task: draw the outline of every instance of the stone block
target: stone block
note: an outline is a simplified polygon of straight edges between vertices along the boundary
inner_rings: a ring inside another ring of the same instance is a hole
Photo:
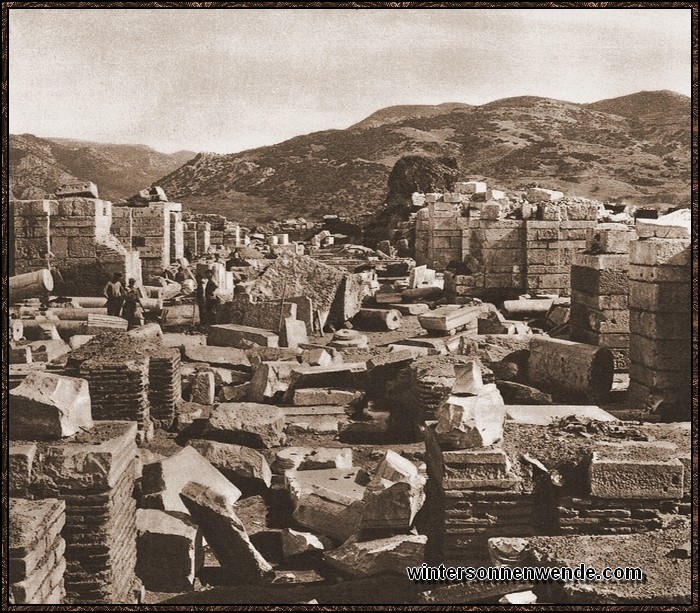
[[[54,192],[57,198],[82,197],[99,199],[97,186],[94,183],[87,181],[62,184]]]
[[[309,364],[311,366],[322,366],[320,367],[330,366],[333,362],[333,358],[329,352],[322,348],[315,348],[313,349],[305,349],[301,356],[302,362]]]
[[[60,339],[52,339],[50,340],[42,340],[29,343],[31,349],[32,357],[33,362],[51,362],[65,355],[70,351],[70,347],[67,343]]]
[[[523,424],[528,424],[545,426],[562,419],[566,417],[575,416],[580,419],[589,419],[597,421],[618,421],[618,419],[606,411],[594,405],[549,405],[545,406],[523,405],[509,405],[506,407],[508,419]]]
[[[584,268],[592,269],[598,271],[627,271],[629,268],[629,260],[627,255],[623,254],[602,254],[576,253],[572,255],[572,265]]]
[[[572,287],[571,294],[571,302],[582,305],[588,308],[601,311],[612,310],[623,310],[629,308],[629,300],[628,295],[591,295]]]
[[[151,509],[138,509],[136,513],[136,524],[137,532],[136,543],[137,549],[136,574],[147,590],[159,592],[182,592],[194,590],[195,576],[203,565],[204,557],[201,533],[190,517],[184,514]]]
[[[214,325],[209,328],[208,343],[215,346],[220,346],[235,347],[247,349],[249,343],[254,343],[262,346],[271,347],[275,347],[279,346],[279,336],[276,334],[267,330],[233,324],[223,324],[219,325]]]
[[[664,390],[671,390],[688,385],[689,373],[685,370],[673,370],[647,367],[640,363],[631,363],[629,366],[630,379],[641,384],[649,389]]]
[[[454,369],[455,377],[455,381],[452,387],[452,394],[457,395],[470,395],[468,396],[478,395],[483,392],[484,387],[481,369],[476,362],[471,361],[464,364],[455,364]]]
[[[345,574],[356,577],[366,577],[386,573],[405,574],[407,566],[419,566],[423,563],[427,535],[398,535],[391,537],[361,542],[348,541],[339,548],[323,554],[324,560],[330,565]]]
[[[211,405],[215,403],[215,377],[213,372],[209,370],[197,370],[192,376],[190,384],[190,393],[191,401],[198,404]]]
[[[306,324],[302,321],[295,318],[287,317],[284,321],[281,333],[280,342],[282,346],[293,348],[297,348],[300,344],[308,343],[307,329]]]
[[[36,371],[29,374],[20,385],[9,392],[9,432],[11,438],[31,440],[54,439],[71,436],[82,430],[90,430],[93,426],[90,395],[87,380]]]
[[[33,362],[32,355],[31,347],[27,345],[23,345],[19,346],[10,346],[9,351],[9,364],[29,364]]]
[[[233,505],[227,500],[205,486],[195,482],[189,482],[182,490],[182,500],[195,521],[200,527],[204,537],[209,544],[221,566],[228,575],[228,580],[236,584],[257,583],[271,579],[273,575],[272,567],[252,544],[244,527],[234,511]]]
[[[683,496],[683,465],[676,457],[661,459],[650,458],[650,449],[646,446],[639,445],[616,448],[612,447],[606,448],[599,447],[593,453],[589,469],[590,490],[593,497],[606,499],[659,500],[680,500]]]
[[[361,392],[355,391],[321,388],[304,388],[291,391],[291,403],[295,406],[328,405],[335,405],[346,406],[357,400],[362,396]]]
[[[629,280],[627,270],[599,270],[575,265],[571,265],[571,286],[590,295],[602,295],[627,294],[629,291]]]
[[[315,367],[303,365],[297,365],[291,371],[289,387],[290,390],[305,388],[336,387],[352,388],[358,387],[358,383],[363,381],[367,366],[365,362],[348,362],[326,367]]]
[[[323,543],[316,535],[306,532],[302,532],[287,528],[282,533],[282,542],[283,556],[285,559],[316,552],[322,551],[326,548]]]
[[[287,473],[286,482],[294,507],[293,518],[299,524],[309,529],[314,533],[327,536],[341,542],[356,534],[360,528],[364,506],[363,499],[365,488],[356,483],[357,468],[350,469],[334,469],[293,472]]]
[[[285,440],[284,430],[285,424],[285,417],[283,411],[278,407],[250,402],[245,403],[222,403],[213,410],[205,430],[205,437],[209,439],[229,443],[238,444],[255,448],[267,448],[281,446]]]
[[[639,335],[652,339],[674,339],[689,342],[690,334],[690,312],[686,318],[666,312],[650,312],[645,310],[629,309],[629,324],[630,330]]]
[[[630,328],[630,314],[628,310],[610,310],[602,311],[591,309],[585,307],[574,303],[571,308],[570,322],[572,326],[577,326],[600,334],[621,333],[628,333]],[[572,336],[572,340],[576,340]]]
[[[251,400],[255,402],[261,402],[275,398],[277,395],[285,393],[289,387],[293,369],[299,366],[296,361],[272,361],[268,362],[261,362],[255,369],[250,384],[250,388],[248,393]]]
[[[276,453],[272,468],[276,474],[283,474],[289,470],[297,471],[331,469],[344,469],[348,470],[352,468],[352,448],[320,448],[298,447],[286,447]]]
[[[478,396],[464,396],[450,395],[438,410],[438,422],[435,432],[438,440],[445,449],[459,449],[485,447],[499,442],[503,435],[503,424],[505,420],[506,410],[502,397],[494,384],[487,384]]]
[[[650,238],[635,241],[630,244],[630,249],[629,258],[630,264],[653,266],[665,265],[670,266],[690,266],[691,256],[690,239],[672,239]]]
[[[671,223],[664,217],[668,216],[662,216],[661,218],[655,219],[638,219],[636,223],[636,230],[640,239],[652,238],[671,239],[691,239],[691,224],[689,219],[684,225],[683,223],[676,225]]]
[[[689,334],[685,342],[680,342],[675,339],[651,339],[635,334],[630,334],[629,353],[631,361],[645,366],[649,368],[660,368],[664,370],[690,370],[692,362],[692,345]]]
[[[37,446],[34,444],[19,444],[11,443],[9,447],[9,463],[8,467],[9,485],[9,490],[11,495],[19,495],[26,494],[32,480],[32,474],[33,465],[37,452]]]
[[[658,266],[636,265],[630,265],[628,273],[631,281],[635,281],[651,283],[690,283],[692,278],[692,272],[690,267],[682,266],[670,266],[662,265]]]
[[[596,225],[588,230],[586,238],[586,250],[592,253],[628,254],[629,250],[629,243],[636,239],[636,235],[632,227],[625,224],[615,223],[605,223]]]
[[[95,238],[79,236],[81,237],[69,237],[68,242],[68,254],[70,258],[95,258],[96,253]]]
[[[209,462],[230,480],[239,487],[244,488],[252,483],[266,487],[270,487],[272,474],[269,464],[263,455],[256,450],[238,445],[200,439],[190,441],[190,444]]]
[[[187,446],[171,456],[143,466],[142,489],[145,507],[169,511],[188,512],[180,497],[183,488],[190,482],[195,482],[212,491],[219,497],[232,505],[241,497],[241,491],[227,479],[192,446]]]
[[[559,200],[563,197],[563,193],[558,191],[551,190],[543,188],[536,187],[528,189],[526,195],[526,199],[530,202],[552,202]]]
[[[230,347],[205,346],[198,344],[188,345],[184,347],[184,356],[187,360],[195,362],[205,362],[211,365],[222,366],[246,372],[251,371],[251,363],[249,358],[243,350]]]
[[[425,499],[424,487],[426,482],[426,477],[420,474],[413,462],[388,449],[365,490],[363,499],[364,505],[362,521],[362,529],[389,529],[406,530],[410,528]]]
[[[598,210],[598,205],[595,203],[571,203],[566,206],[566,215],[568,220],[573,221],[582,221],[586,220],[593,221],[597,220]]]
[[[680,314],[687,313],[690,308],[692,293],[692,283],[668,283],[660,284],[629,281],[629,301],[630,309],[640,310],[657,313]]]
[[[444,480],[494,480],[503,479],[509,476],[511,465],[508,457],[502,449],[497,448],[485,450],[459,450],[442,452],[442,460],[444,468]]]

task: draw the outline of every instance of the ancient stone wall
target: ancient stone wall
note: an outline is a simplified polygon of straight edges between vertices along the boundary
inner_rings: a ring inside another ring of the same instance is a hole
[[[418,265],[426,264],[437,269],[444,269],[450,264],[464,264],[462,274],[446,274],[446,290],[457,296],[472,296],[489,298],[500,292],[513,296],[523,292],[566,295],[570,293],[569,271],[573,255],[585,248],[587,232],[597,224],[597,205],[590,203],[540,204],[543,219],[501,219],[503,208],[498,202],[487,202],[479,205],[478,211],[460,209],[453,194],[444,194],[450,202],[431,202],[417,213],[415,232],[415,258]],[[473,213],[479,216],[466,217]]]
[[[133,277],[140,281],[141,277],[139,258],[124,247],[110,232],[112,221],[112,203],[94,198],[68,197],[57,200],[13,201],[12,221],[11,258],[14,275],[50,266],[57,271],[54,292],[66,295],[101,295],[104,286],[114,272],[121,272],[125,278]]]
[[[692,286],[690,225],[684,226],[667,225],[646,220],[637,224],[639,240],[630,244],[629,292],[630,342],[630,402],[640,408],[645,407],[675,419],[689,419],[691,415],[692,371]]]
[[[181,204],[170,202],[150,202],[145,206],[116,206],[113,211],[113,232],[125,246],[138,252],[140,256],[144,283],[154,277],[162,275],[164,269],[173,261],[183,256],[184,248],[183,226],[181,219]]]

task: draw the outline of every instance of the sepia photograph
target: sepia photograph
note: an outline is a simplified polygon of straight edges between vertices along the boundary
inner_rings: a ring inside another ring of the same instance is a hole
[[[694,3],[502,3],[225,3],[3,2],[3,609],[161,606],[356,610],[363,608],[516,610],[556,605],[587,611],[620,604],[684,610],[697,606],[697,42],[698,6]]]

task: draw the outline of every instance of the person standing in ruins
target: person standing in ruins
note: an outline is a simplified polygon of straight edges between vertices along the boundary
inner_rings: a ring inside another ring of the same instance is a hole
[[[140,292],[136,285],[136,279],[130,278],[128,282],[128,286],[124,294],[124,303],[122,311],[122,317],[127,320],[129,330],[144,324],[144,320]]]
[[[219,303],[219,299],[217,294],[218,286],[213,277],[213,270],[209,269],[205,274],[207,281],[205,289],[205,299],[206,319],[208,324],[211,325],[216,324],[216,317]]]
[[[197,272],[195,276],[196,286],[196,299],[198,310],[200,324],[205,324],[207,320],[206,310],[205,293],[207,283],[207,279]]]
[[[103,295],[107,298],[107,315],[120,317],[124,300],[124,288],[121,281],[122,273],[116,272],[112,275],[112,280],[107,283],[103,291]]]

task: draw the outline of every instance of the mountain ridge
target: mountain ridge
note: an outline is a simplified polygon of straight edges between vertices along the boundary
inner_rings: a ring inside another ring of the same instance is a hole
[[[146,145],[100,143],[66,138],[42,138],[29,134],[9,135],[10,192],[17,198],[39,198],[54,191],[59,184],[72,181],[89,180],[97,184],[101,198],[112,200],[123,199],[146,187],[161,176],[177,168],[194,156],[195,152],[183,151],[168,154],[162,153]]]
[[[514,189],[534,182],[572,195],[645,204],[661,203],[685,206],[690,203],[690,98],[664,89],[582,104],[535,96],[516,96],[476,106],[456,102],[437,105],[398,105],[378,110],[346,129],[326,130],[298,136],[276,144],[229,154],[199,153],[150,181],[163,187],[170,198],[195,211],[223,214],[242,223],[264,223],[271,220],[303,216],[314,220],[329,212],[345,216],[376,211],[386,201],[388,176],[397,160],[408,155],[456,158],[462,178],[486,179],[495,188]]]

